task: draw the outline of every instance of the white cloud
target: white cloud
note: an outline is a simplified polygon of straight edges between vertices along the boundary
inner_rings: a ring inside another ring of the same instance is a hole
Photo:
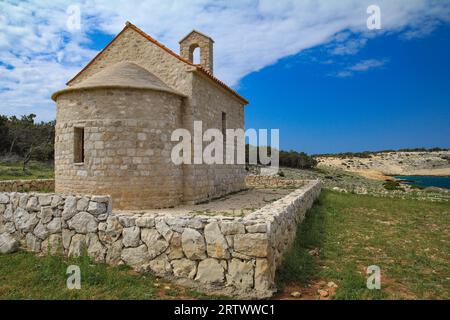
[[[375,33],[366,28],[367,6],[373,4],[373,0],[308,1],[294,0],[277,1],[269,0],[201,0],[187,1],[155,0],[143,1],[79,0],[82,16],[80,32],[69,32],[66,27],[67,17],[66,8],[78,2],[59,0],[32,0],[19,2],[6,0],[0,3],[0,113],[17,114],[35,111],[42,120],[54,118],[54,105],[50,98],[51,93],[59,88],[96,54],[85,45],[89,42],[88,33],[93,30],[115,35],[123,26],[127,19],[174,50],[178,52],[178,40],[192,29],[197,29],[213,37],[215,41],[215,74],[230,85],[236,85],[244,76],[274,63],[280,59],[318,45],[330,43],[329,52],[337,57],[341,55],[356,54],[366,43],[368,38],[388,32],[398,32],[409,38],[430,33],[439,21],[446,23],[450,22],[450,6],[443,1],[421,0],[376,0],[381,9],[382,30]],[[345,74],[361,71],[347,69],[341,72]]]
[[[367,59],[369,60],[364,60],[357,63],[353,65],[348,68],[350,71],[355,71],[359,72],[363,71],[367,71],[370,69],[372,69],[380,67],[386,64],[387,63],[387,59],[381,60],[371,59]]]
[[[374,69],[380,68],[387,64],[389,61],[389,59],[365,59],[367,60],[362,60],[356,63],[349,65],[342,70],[335,73],[331,73],[330,76],[334,76],[342,78],[352,77],[355,73],[368,71]]]

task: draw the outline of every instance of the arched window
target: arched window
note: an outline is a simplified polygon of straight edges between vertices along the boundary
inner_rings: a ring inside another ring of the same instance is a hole
[[[200,48],[198,47],[194,49],[193,54],[193,61],[191,61],[195,64],[200,64]]]
[[[189,60],[195,64],[200,64],[200,49],[199,45],[195,43],[196,44],[192,44],[189,48]]]

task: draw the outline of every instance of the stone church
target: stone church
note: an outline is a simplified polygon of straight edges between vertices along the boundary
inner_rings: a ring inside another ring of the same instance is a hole
[[[175,53],[127,21],[123,30],[74,77],[67,82],[67,87],[53,94],[52,98],[57,104],[55,152],[55,192],[82,194],[105,194],[112,195],[114,209],[138,209],[172,207],[184,203],[196,203],[245,188],[245,165],[174,164],[171,159],[171,151],[176,142],[171,142],[171,134],[175,129],[184,128],[193,133],[193,122],[199,120],[203,121],[203,128],[231,129],[244,128],[244,106],[249,102],[213,75],[213,39],[194,30],[180,41],[180,54]],[[200,50],[200,64],[194,64],[193,58],[196,47]]]

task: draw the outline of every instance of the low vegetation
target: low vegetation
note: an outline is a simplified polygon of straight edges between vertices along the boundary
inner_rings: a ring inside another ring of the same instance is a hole
[[[303,152],[292,151],[285,151],[281,150],[279,153],[279,165],[285,167],[303,169],[310,169],[314,168],[317,164],[317,162],[314,158]],[[252,145],[246,144],[246,163],[249,164],[249,156],[251,152],[255,152],[257,156],[257,165],[268,165],[267,163],[263,163],[260,158],[260,152],[270,157],[272,153],[272,147],[256,147]],[[254,162],[250,164],[255,165]]]
[[[29,114],[18,118],[14,116],[9,117],[0,115],[0,157],[8,159],[20,159],[22,166],[22,171],[26,171],[28,163],[33,160],[43,162],[52,162],[54,157],[55,122],[56,121],[35,123],[35,114]]]
[[[0,255],[0,299],[126,299],[208,299],[221,297],[208,297],[194,291],[177,286],[161,280],[149,274],[139,274],[124,266],[113,267],[102,264],[93,263],[86,254],[80,258],[66,258],[50,255],[39,257],[23,251],[14,254]],[[80,267],[81,279],[81,290],[69,290],[66,283],[69,276],[66,273],[69,265],[75,265]]]
[[[329,290],[326,284],[330,281],[338,285],[331,297],[335,299],[450,299],[450,293],[450,241],[448,237],[448,227],[450,223],[450,207],[448,203],[436,203],[424,201],[397,199],[384,199],[366,195],[344,194],[325,190],[298,229],[298,235],[292,248],[286,253],[284,262],[277,275],[280,286],[286,290],[296,285],[306,292],[310,291],[310,287]],[[366,286],[366,268],[372,264],[381,267],[381,290],[369,290]]]
[[[46,163],[35,161],[30,161],[24,171],[23,169],[23,165],[21,162],[13,160],[2,160],[0,163],[0,180],[18,180],[41,179],[52,179],[54,176],[54,169],[52,163]]]

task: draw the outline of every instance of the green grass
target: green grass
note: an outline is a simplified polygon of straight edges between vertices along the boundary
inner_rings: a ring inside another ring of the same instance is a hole
[[[334,281],[338,286],[334,299],[450,299],[450,241],[448,230],[450,223],[450,205],[446,203],[437,203],[424,201],[395,199],[387,199],[369,196],[338,193],[324,190],[314,206],[298,229],[297,237],[292,248],[286,253],[284,262],[277,274],[278,283],[282,287],[290,283],[298,284],[303,287],[309,284],[321,281]],[[367,290],[366,285],[366,268],[371,265],[378,265],[381,269],[381,290]],[[310,255],[308,251],[319,247],[319,257]]]
[[[66,258],[50,255],[39,257],[31,253],[21,251],[13,254],[5,255],[0,255],[0,299],[137,299],[172,299],[176,298],[195,299],[223,298],[221,297],[209,297],[197,292],[190,290],[162,281],[149,274],[139,274],[134,272],[126,266],[111,267],[104,264],[93,263],[86,255],[80,258]],[[81,290],[69,290],[66,286],[67,276],[66,271],[69,265],[76,265],[80,267],[81,275]]]
[[[31,161],[27,166],[26,171],[23,171],[22,167],[22,163],[18,162],[12,162],[0,161],[0,180],[19,180],[42,179],[54,179],[54,170],[53,166],[45,163]]]

